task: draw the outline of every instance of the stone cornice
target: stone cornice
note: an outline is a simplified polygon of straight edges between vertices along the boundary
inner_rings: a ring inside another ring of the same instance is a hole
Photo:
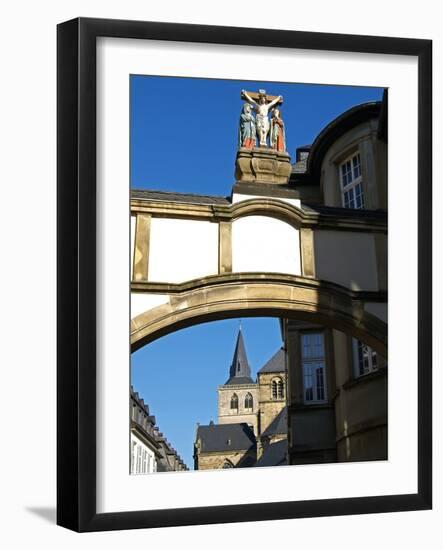
[[[365,384],[369,383],[374,380],[381,378],[386,378],[388,369],[385,365],[369,373],[352,378],[343,384],[342,389],[346,390],[353,387],[357,385]]]
[[[156,286],[158,291],[169,295],[168,302],[146,311],[131,320],[131,341],[133,351],[150,341],[180,328],[215,319],[222,319],[243,316],[270,316],[290,318],[312,322],[347,332],[366,343],[385,358],[387,354],[387,326],[382,320],[366,311],[359,292],[350,290],[337,284],[306,277],[279,274],[259,273],[230,273],[196,280],[179,285],[170,285],[147,283],[134,283],[132,291],[152,292]]]
[[[237,455],[241,453],[247,453],[254,452],[256,448],[256,443],[251,445],[248,449],[231,449],[223,451],[205,451],[199,450],[197,454],[198,458],[204,457],[217,456],[225,456]]]
[[[324,229],[387,233],[387,216],[380,218],[379,214],[372,217],[366,213],[364,218],[360,217],[357,210],[354,216],[341,216],[335,213],[322,213],[303,209],[278,199],[270,198],[254,198],[228,205],[220,204],[212,204],[212,205],[171,201],[136,199],[131,199],[131,212],[133,216],[139,213],[149,214],[154,217],[190,219],[213,222],[234,221],[242,217],[262,215],[279,219],[298,228],[304,227]]]
[[[337,433],[336,440],[336,444],[342,440],[347,437],[354,436],[352,435],[373,429],[383,427],[387,427],[386,417],[377,417],[379,418],[370,419],[348,426],[346,432],[342,430]]]
[[[258,387],[258,383],[251,383],[247,384],[239,384],[219,385],[216,390],[224,389],[229,390],[237,389],[235,390],[240,390],[249,389],[247,390],[253,389],[257,389]],[[248,412],[244,414],[253,414],[249,412]]]
[[[248,283],[252,284],[265,282],[291,285],[295,284],[302,287],[318,289],[323,288],[326,284],[329,291],[339,293],[345,292],[351,299],[363,302],[376,302],[383,303],[387,302],[387,291],[360,291],[350,290],[337,284],[330,282],[326,282],[316,279],[287,274],[275,273],[270,273],[238,272],[204,277],[181,283],[145,282],[132,282],[130,291],[139,293],[174,294],[178,294],[192,290],[196,290],[200,288],[207,288],[228,283],[237,283],[241,285]]]

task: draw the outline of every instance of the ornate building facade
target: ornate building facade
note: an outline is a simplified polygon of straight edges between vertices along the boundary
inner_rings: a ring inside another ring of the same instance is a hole
[[[358,105],[331,122],[318,136],[312,145],[299,148],[289,182],[297,188],[303,205],[323,217],[357,219],[368,229],[345,232],[339,229],[326,233],[314,232],[312,276],[321,280],[332,280],[360,294],[371,295],[372,303],[365,306],[368,311],[387,323],[387,100],[386,91],[382,101]],[[314,462],[384,460],[388,458],[387,417],[387,358],[351,334],[318,324],[286,319],[284,323],[284,338],[289,368],[288,430],[289,460],[292,464]]]
[[[132,289],[131,300],[131,341],[134,350],[161,335],[208,320],[247,316],[273,316],[281,319],[283,348],[271,362],[277,365],[259,370],[256,381],[252,380],[241,335],[238,340],[228,379],[218,390],[219,408],[218,423],[197,428],[195,458],[198,469],[289,463],[384,460],[388,458],[387,387],[387,99],[355,106],[328,123],[311,144],[298,147],[294,164],[284,146],[284,115],[278,110],[275,131],[279,136],[279,147],[267,140],[271,125],[265,121],[271,104],[280,106],[284,99],[261,92],[241,94],[251,108],[243,107],[239,131],[239,145],[235,165],[235,182],[229,197],[133,190],[131,202]]]
[[[158,472],[188,470],[188,468],[179,455],[156,425],[156,418],[150,414],[149,407],[139,395],[131,388],[130,404],[131,416],[131,433],[130,437],[131,453],[131,457],[130,468],[131,474],[142,474]]]

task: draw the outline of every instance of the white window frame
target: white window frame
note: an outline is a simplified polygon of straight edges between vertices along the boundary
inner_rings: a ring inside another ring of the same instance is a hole
[[[361,159],[359,151],[356,151],[339,164],[339,174],[342,202],[344,208],[365,209],[365,200],[363,188],[363,184],[361,170]],[[343,169],[349,162],[351,170],[347,170],[345,174],[343,173]],[[347,199],[346,194],[353,196],[350,200]],[[358,196],[361,200],[359,205],[357,202]],[[354,159],[358,159],[359,161],[354,163]],[[351,178],[348,182],[348,177],[350,175]]]
[[[142,463],[142,473],[148,473],[149,470],[148,469],[147,459],[148,453],[145,448],[144,450],[143,448]]]
[[[137,444],[136,442],[132,440],[131,443],[131,474],[135,474],[136,466],[136,452]]]
[[[354,338],[352,340],[354,374],[356,378],[359,378],[367,375],[379,369],[379,358],[374,350],[362,342]],[[365,365],[365,358],[367,361],[367,365]],[[366,357],[363,355],[366,351]]]
[[[303,400],[305,404],[311,404],[328,403],[327,392],[326,368],[325,345],[325,338],[323,330],[316,332],[305,332],[300,334],[301,352],[300,350],[303,382]],[[304,338],[318,334],[321,338],[322,346],[322,354],[306,356],[304,354]],[[323,392],[323,398],[318,397],[319,390],[316,373],[318,368],[321,368],[322,372]],[[306,379],[309,377],[312,381],[312,398],[307,399],[306,392],[307,388],[306,383]]]
[[[142,449],[141,445],[137,444],[137,448],[136,465],[136,474],[140,474],[142,471]]]

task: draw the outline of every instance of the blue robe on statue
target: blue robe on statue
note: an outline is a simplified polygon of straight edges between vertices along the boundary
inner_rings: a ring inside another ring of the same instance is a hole
[[[254,117],[250,109],[249,113],[247,108],[250,105],[246,104],[243,107],[240,117],[239,125],[238,144],[239,147],[242,147],[247,139],[252,140],[254,143],[256,140],[256,126]]]

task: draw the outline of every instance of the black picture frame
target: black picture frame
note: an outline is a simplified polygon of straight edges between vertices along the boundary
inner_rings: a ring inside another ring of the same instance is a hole
[[[57,524],[79,532],[294,518],[431,509],[432,503],[432,380],[431,375],[432,347],[432,182],[432,42],[428,40],[211,26],[149,22],[80,18],[58,24],[57,174],[58,186],[57,213],[58,323],[57,346],[57,447],[58,455],[57,478]],[[126,38],[335,51],[416,56],[418,61],[418,264],[418,489],[417,494],[204,507],[96,514],[96,505],[96,203],[96,37]]]

